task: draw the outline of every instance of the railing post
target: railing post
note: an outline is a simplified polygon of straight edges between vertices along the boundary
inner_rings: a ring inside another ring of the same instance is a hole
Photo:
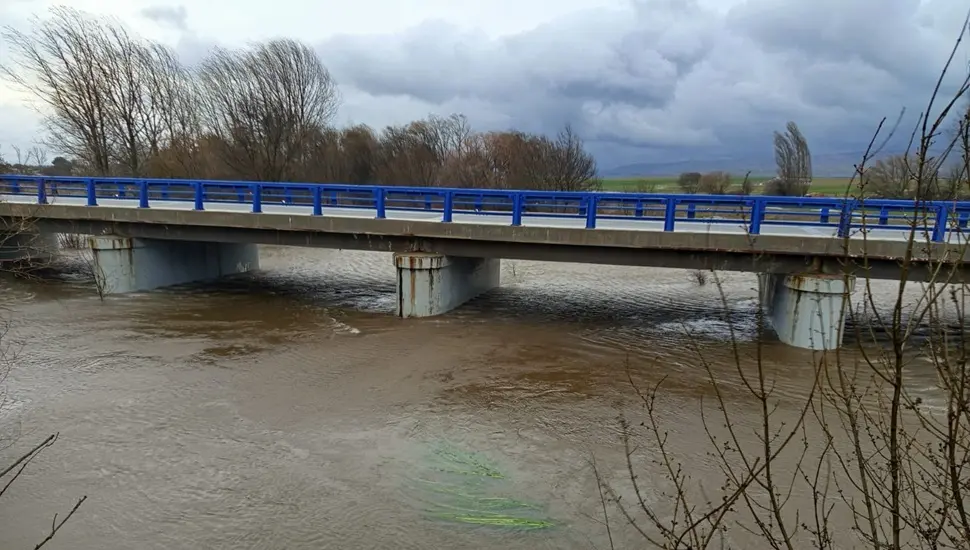
[[[12,179],[10,184],[11,194],[15,195],[19,195],[20,193],[20,185],[17,179],[15,178],[13,179]]]
[[[139,208],[149,208],[149,188],[147,180],[140,180],[139,183]]]
[[[696,217],[696,205],[694,204],[688,204],[687,207],[687,219],[695,219]]]
[[[512,226],[522,226],[523,206],[523,197],[521,193],[514,193],[512,196]]]
[[[674,231],[676,216],[676,212],[677,204],[676,199],[672,197],[668,197],[666,201],[664,219],[664,232],[670,232]]]
[[[262,213],[262,190],[261,185],[257,184],[253,184],[251,187],[252,197],[252,213]]]
[[[936,213],[936,218],[932,236],[932,242],[943,242],[945,239],[947,227],[949,210],[945,204],[940,204],[935,207]]]
[[[198,182],[194,182],[194,209],[199,211],[204,210],[204,190],[202,182],[196,181]]]
[[[99,204],[97,202],[96,187],[94,179],[85,179],[87,202],[87,206],[96,206]]]
[[[822,207],[820,210],[820,223],[825,224],[829,224],[829,219],[830,211],[828,207]]]
[[[586,223],[585,225],[586,229],[595,229],[596,225],[597,207],[597,197],[593,196],[588,196],[586,200]]]
[[[634,216],[637,217],[642,217],[643,215],[643,205],[642,201],[638,200],[637,200],[635,204],[635,209]]]
[[[374,191],[374,196],[376,212],[376,218],[381,219],[386,218],[385,203],[385,198],[386,194],[384,189],[380,187],[376,187]],[[450,217],[449,219],[443,221],[450,221]]]
[[[852,213],[855,207],[855,200],[844,200],[840,215],[838,230],[838,237],[843,238],[847,237],[851,230]]]
[[[122,183],[117,183],[117,187],[118,191],[117,194],[117,198],[122,199],[126,198],[126,188],[125,190],[126,185]]]
[[[879,225],[887,225],[889,216],[888,210],[885,206],[880,209],[879,221]]]
[[[443,213],[442,222],[452,222],[453,214],[453,193],[450,191],[445,191],[443,199]]]
[[[38,179],[37,190],[37,196],[38,204],[47,204],[48,202],[47,198],[46,181],[44,178]]]
[[[759,235],[762,223],[763,223],[766,211],[765,209],[766,205],[765,200],[756,197],[751,204],[750,219],[748,230],[749,234],[755,235]]]
[[[322,193],[322,189],[319,185],[315,185],[312,190],[312,198],[313,210],[312,215],[317,216],[322,216],[322,204],[323,200]]]

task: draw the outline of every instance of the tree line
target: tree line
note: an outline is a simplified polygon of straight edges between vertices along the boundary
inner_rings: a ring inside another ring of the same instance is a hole
[[[1,73],[35,98],[46,113],[47,146],[66,155],[45,170],[80,175],[280,181],[333,182],[360,184],[540,189],[545,190],[599,190],[595,160],[569,125],[553,137],[516,131],[477,132],[463,115],[436,116],[378,130],[362,125],[337,128],[333,123],[341,102],[339,88],[321,59],[308,45],[292,40],[273,40],[238,49],[215,48],[197,67],[185,66],[168,46],[134,37],[120,23],[92,16],[71,8],[52,8],[49,19],[35,19],[27,32],[7,27],[0,33],[9,53]]]

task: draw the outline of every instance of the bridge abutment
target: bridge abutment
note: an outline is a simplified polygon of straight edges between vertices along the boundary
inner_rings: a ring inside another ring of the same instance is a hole
[[[443,314],[456,308],[475,297],[499,286],[501,263],[499,259],[460,257],[421,253],[402,253],[393,255],[397,273],[398,317],[425,317]]]
[[[114,236],[95,236],[88,239],[93,256],[92,263],[95,278],[101,292],[105,294],[118,294],[137,291],[145,291],[167,286],[214,279],[253,270],[259,268],[258,247],[254,244],[222,243],[128,238]]]
[[[782,342],[795,347],[814,350],[832,350],[841,346],[845,322],[845,314],[848,297],[854,287],[854,278],[846,278],[842,275],[802,275],[766,274],[759,274],[761,304],[773,328]]]

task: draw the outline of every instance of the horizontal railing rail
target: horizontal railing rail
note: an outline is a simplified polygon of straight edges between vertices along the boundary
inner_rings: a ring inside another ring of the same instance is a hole
[[[678,225],[694,223],[742,225],[750,234],[760,234],[763,226],[830,227],[842,238],[859,229],[882,230],[923,230],[936,242],[944,241],[949,232],[965,230],[970,220],[970,201],[927,201],[841,198],[546,191],[332,184],[125,178],[52,177],[16,175],[0,175],[0,195],[33,196],[38,204],[47,204],[57,197],[83,198],[87,206],[96,207],[102,199],[134,200],[141,209],[169,201],[192,202],[194,210],[205,210],[207,204],[229,203],[249,205],[252,213],[261,213],[265,207],[282,205],[309,209],[310,215],[323,216],[327,208],[366,209],[374,211],[376,218],[386,218],[388,211],[419,211],[440,213],[440,222],[453,222],[456,215],[507,215],[512,226],[522,225],[523,219],[541,217],[580,218],[587,229],[596,229],[598,220],[627,220],[662,224],[663,231],[674,231]]]

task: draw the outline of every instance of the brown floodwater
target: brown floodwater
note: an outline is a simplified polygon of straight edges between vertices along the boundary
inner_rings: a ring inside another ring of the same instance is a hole
[[[504,261],[502,287],[447,315],[408,321],[394,318],[394,272],[388,254],[267,247],[261,250],[262,270],[239,278],[100,300],[79,265],[68,261],[43,282],[0,280],[4,314],[13,325],[5,340],[17,354],[5,384],[0,436],[13,445],[0,451],[2,465],[55,431],[61,438],[35,460],[0,501],[0,549],[31,548],[47,533],[54,512],[64,514],[81,494],[89,499],[46,549],[151,549],[492,548],[515,549],[610,547],[591,458],[622,494],[630,494],[617,416],[622,412],[636,425],[645,419],[627,372],[642,388],[666,379],[656,411],[673,447],[697,479],[715,488],[724,478],[711,456],[699,412],[699,399],[712,397],[707,374],[691,344],[699,344],[737,410],[736,423],[747,434],[759,425],[755,407],[740,389],[729,333],[735,330],[744,364],[755,354],[757,278],[750,274],[721,274],[730,314],[725,315],[716,284],[700,285],[684,270]],[[455,496],[475,491],[532,504],[528,517],[553,523],[546,529],[475,525],[453,520],[456,515],[476,516]],[[812,380],[812,354],[767,341],[762,354],[778,395],[795,409]],[[638,448],[643,471],[640,482],[649,503],[660,502],[664,485],[655,464],[656,446],[644,440]],[[477,455],[502,476],[486,477],[444,471],[446,453]],[[646,546],[612,509],[611,532],[618,549]],[[728,539],[736,548],[760,547],[736,528]]]

